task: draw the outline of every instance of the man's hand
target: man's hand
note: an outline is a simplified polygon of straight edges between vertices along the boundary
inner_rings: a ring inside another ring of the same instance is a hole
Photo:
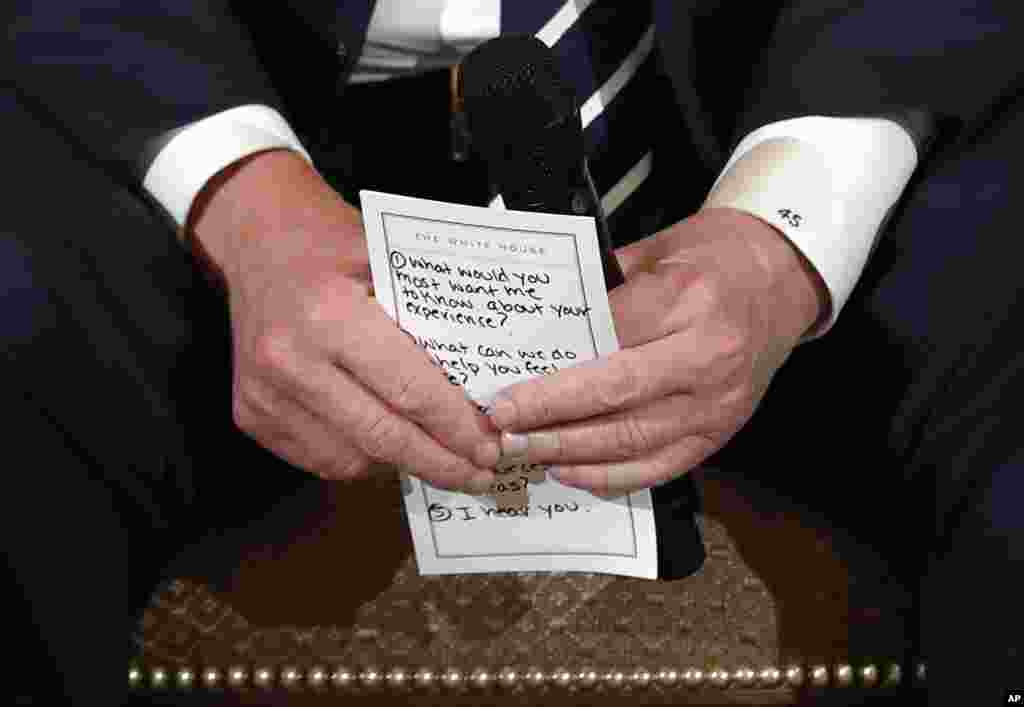
[[[290,463],[328,479],[351,479],[364,475],[372,461],[391,463],[437,486],[482,493],[489,488],[499,453],[497,434],[460,388],[452,385],[372,298],[368,256],[360,213],[334,192],[300,156],[287,151],[270,151],[240,161],[213,180],[194,206],[190,222],[197,246],[226,285],[231,315],[234,352],[234,414],[238,427]]]
[[[616,495],[661,483],[687,472],[727,442],[753,414],[772,378],[795,345],[827,309],[827,290],[794,247],[776,229],[746,213],[724,208],[707,210],[616,252],[628,279],[609,296],[622,350],[612,355],[506,388],[495,403],[491,418],[502,431],[504,457],[557,464],[551,471],[561,482],[605,496]]]

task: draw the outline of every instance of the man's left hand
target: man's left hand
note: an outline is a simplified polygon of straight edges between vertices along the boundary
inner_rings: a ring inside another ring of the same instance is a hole
[[[692,469],[729,440],[753,414],[774,375],[796,345],[828,309],[828,293],[816,272],[778,230],[749,214],[724,207],[704,210],[662,231],[617,251],[627,281],[608,295],[622,350],[545,376],[512,385],[499,395],[490,414],[495,425],[502,430],[503,460],[556,464],[549,473],[566,485],[587,489],[599,496],[614,496],[663,483]]]

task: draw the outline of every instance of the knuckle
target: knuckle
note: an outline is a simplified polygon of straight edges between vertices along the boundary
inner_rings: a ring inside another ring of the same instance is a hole
[[[252,345],[249,358],[258,371],[275,374],[286,373],[294,367],[294,348],[291,341],[291,337],[282,332],[274,331],[268,331],[258,336]]]
[[[605,411],[616,410],[627,406],[637,400],[640,396],[641,379],[634,365],[627,359],[621,357],[609,359],[611,366],[611,374],[605,378],[603,384],[597,386],[597,397],[600,407]]]
[[[649,434],[640,420],[634,415],[626,415],[616,427],[618,449],[628,457],[635,457],[646,453],[652,450],[652,442]]]
[[[538,390],[529,384],[524,384],[529,387],[524,391],[520,384],[502,394],[503,399],[509,404],[512,411],[511,419],[515,420],[517,424],[527,423],[531,426],[536,427],[545,425],[555,418],[555,413],[551,395],[543,385]]]
[[[555,420],[556,416],[553,398],[550,393],[540,392],[526,401],[519,396],[509,396],[512,403],[519,412],[515,419],[521,420],[525,418],[534,421],[534,426],[544,426]]]
[[[392,402],[395,407],[407,416],[417,420],[423,419],[430,411],[436,407],[428,388],[421,379],[415,376],[408,376],[400,380],[392,396]]]
[[[368,423],[360,436],[362,450],[372,459],[383,461],[402,458],[411,440],[408,434],[403,433],[397,419],[386,412],[381,412]]]
[[[724,384],[735,385],[750,377],[755,358],[751,346],[751,337],[747,329],[739,324],[728,322],[718,322],[706,330],[706,345],[697,350],[694,363],[701,370],[703,383],[707,385],[720,386]]]

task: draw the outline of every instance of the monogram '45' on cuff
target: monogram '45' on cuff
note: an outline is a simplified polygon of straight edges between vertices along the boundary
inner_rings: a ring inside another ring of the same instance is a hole
[[[804,255],[824,281],[831,299],[830,314],[808,337],[821,336],[832,326],[861,274],[888,213],[902,194],[919,159],[912,136],[898,122],[880,118],[838,118],[810,116],[777,122],[755,130],[739,143],[713,187],[703,207],[730,207],[750,213],[778,228]]]

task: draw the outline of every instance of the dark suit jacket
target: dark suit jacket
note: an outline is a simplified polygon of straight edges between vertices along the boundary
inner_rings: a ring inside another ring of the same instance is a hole
[[[711,175],[721,166],[730,146],[752,128],[780,119],[804,115],[904,114],[912,108],[951,122],[950,137],[967,135],[1020,89],[1018,4],[1011,0],[976,2],[799,0],[753,3],[725,0],[653,0],[658,39],[689,132]],[[308,0],[290,3],[253,3],[213,1],[15,0],[7,22],[5,52],[15,68],[9,84],[46,119],[58,124],[94,158],[138,179],[148,142],[165,132],[231,106],[261,102],[280,108],[306,135],[317,129],[315,105],[336,86],[342,87],[358,56],[372,10],[372,0]]]
[[[932,153],[964,148],[1012,105],[1021,88],[1016,0],[972,2],[798,0],[750,3],[737,0],[654,0],[657,36],[666,71],[675,90],[679,121],[661,136],[659,164],[685,164],[691,202],[674,197],[678,219],[698,205],[737,139],[768,122],[805,115],[890,115],[905,122],[920,142],[933,133]],[[14,0],[3,50],[14,70],[3,79],[20,104],[75,145],[80,155],[116,175],[120,183],[141,192],[140,180],[153,154],[154,139],[190,122],[237,105],[261,102],[284,112],[316,156],[318,137],[326,129],[319,108],[326,96],[340,94],[359,53],[372,10],[372,0],[309,0],[293,3],[178,0]],[[692,519],[694,489],[686,481],[655,490],[664,577],[685,575],[700,565],[703,553]]]

